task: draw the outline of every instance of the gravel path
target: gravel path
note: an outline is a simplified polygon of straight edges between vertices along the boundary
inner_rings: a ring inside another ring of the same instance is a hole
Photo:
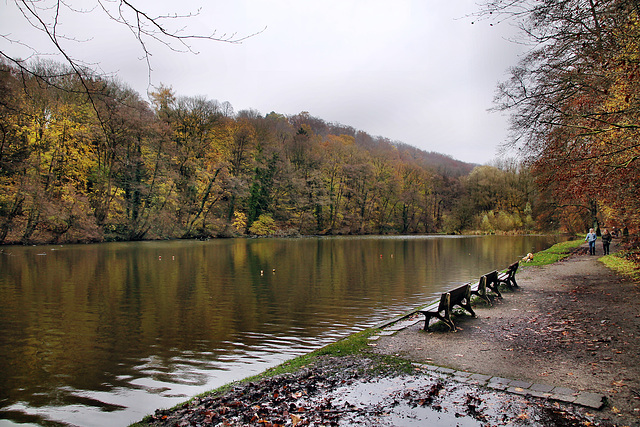
[[[437,332],[423,332],[423,320],[391,336],[381,337],[375,347],[378,353],[397,355],[411,360],[459,370],[604,394],[610,403],[598,416],[618,425],[640,425],[640,305],[638,285],[615,274],[593,256],[576,254],[560,262],[546,266],[520,269],[516,277],[520,287],[513,292],[505,291],[502,299],[495,299],[493,307],[480,304],[474,307],[478,317],[458,316],[454,321],[459,327],[457,333]]]

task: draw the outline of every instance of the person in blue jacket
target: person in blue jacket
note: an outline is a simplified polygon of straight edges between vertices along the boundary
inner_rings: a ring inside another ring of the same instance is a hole
[[[589,254],[591,255],[595,255],[595,243],[597,239],[597,236],[593,228],[591,228],[585,239],[585,241],[587,241],[589,245]]]

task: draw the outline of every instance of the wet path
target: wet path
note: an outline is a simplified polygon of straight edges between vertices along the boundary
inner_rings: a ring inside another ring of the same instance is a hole
[[[640,425],[640,314],[640,295],[637,284],[617,275],[593,257],[586,255],[574,255],[561,262],[546,266],[521,269],[516,276],[521,288],[513,292],[505,292],[502,300],[496,299],[493,306],[476,305],[474,309],[479,317],[459,316],[454,320],[459,329],[456,333],[422,331],[422,316],[395,331],[381,332],[380,338],[371,345],[377,353],[396,355],[420,363],[449,368],[456,371],[520,381],[524,384],[538,384],[537,389],[553,388],[547,391],[540,391],[542,398],[551,398],[559,390],[571,390],[565,402],[575,396],[575,403],[598,407],[603,395],[609,404],[597,414],[603,419],[623,425]],[[512,391],[534,395],[522,387],[511,387]]]

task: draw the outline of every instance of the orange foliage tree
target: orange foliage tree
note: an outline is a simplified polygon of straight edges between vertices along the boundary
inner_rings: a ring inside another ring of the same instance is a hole
[[[512,147],[516,147],[532,166],[532,170],[549,206],[558,210],[559,221],[569,228],[575,228],[575,212],[582,212],[583,229],[593,226],[626,226],[637,230],[640,222],[640,146],[638,137],[640,104],[638,93],[640,79],[639,60],[640,44],[639,7],[636,1],[610,0],[595,2],[584,0],[571,0],[560,2],[535,1],[524,4],[496,0],[487,4],[487,10],[498,16],[516,19],[531,42],[538,44],[511,72],[511,78],[498,87],[497,108],[512,113]]]

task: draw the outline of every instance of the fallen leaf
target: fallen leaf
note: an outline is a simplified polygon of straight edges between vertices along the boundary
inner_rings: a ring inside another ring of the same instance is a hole
[[[302,418],[293,414],[290,414],[290,415],[293,425],[294,426],[298,425],[302,420]]]

